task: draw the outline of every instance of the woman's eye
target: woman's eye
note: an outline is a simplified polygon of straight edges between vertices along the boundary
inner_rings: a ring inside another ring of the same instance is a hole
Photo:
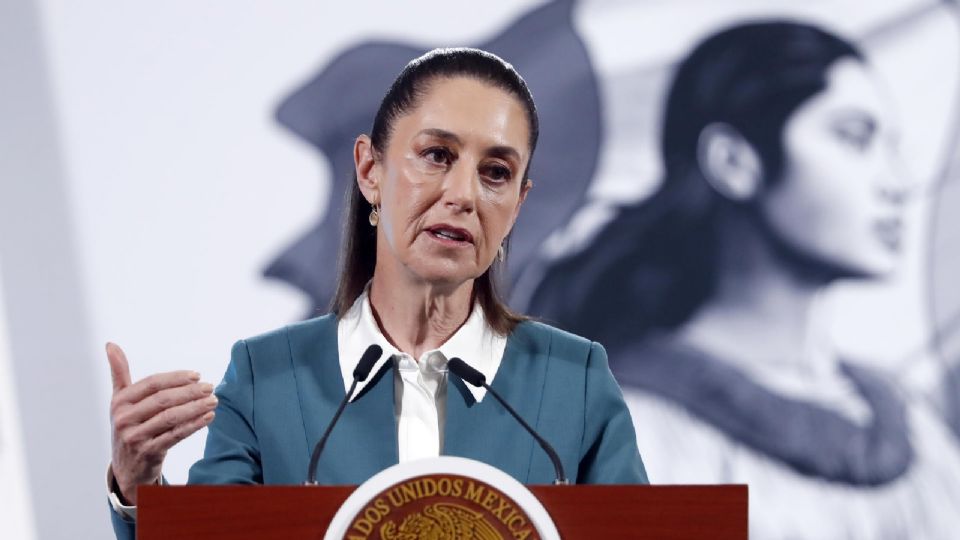
[[[834,126],[833,132],[842,143],[859,151],[864,151],[868,149],[875,135],[875,127],[870,123],[856,122]]]
[[[851,131],[842,129],[837,129],[835,132],[838,138],[843,143],[857,150],[862,151],[866,150],[869,146],[872,138],[872,134],[859,133],[855,133]]]
[[[448,149],[441,147],[428,148],[423,152],[422,156],[432,163],[437,164],[449,165],[453,160],[452,154]]]
[[[486,166],[482,174],[486,177],[497,182],[504,182],[510,180],[512,175],[511,171],[508,167],[500,165]]]

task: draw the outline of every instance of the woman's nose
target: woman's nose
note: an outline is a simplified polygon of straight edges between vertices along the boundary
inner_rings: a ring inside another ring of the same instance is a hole
[[[443,198],[445,206],[450,207],[459,212],[473,212],[476,203],[478,178],[476,168],[469,166],[461,161],[451,168],[445,177]]]
[[[917,184],[912,178],[904,163],[897,157],[890,157],[888,161],[887,165],[881,173],[879,183],[879,194],[886,201],[894,205],[901,206],[911,197],[916,190]]]
[[[881,196],[885,201],[898,206],[902,205],[907,201],[913,190],[911,185],[906,181],[902,179],[889,179],[880,184],[879,192]]]

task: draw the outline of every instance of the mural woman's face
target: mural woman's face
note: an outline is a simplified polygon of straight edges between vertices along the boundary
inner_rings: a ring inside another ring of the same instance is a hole
[[[891,115],[891,105],[882,93],[878,83],[863,63],[853,59],[842,59],[833,64],[827,72],[827,86],[824,91],[806,101],[792,114],[784,128],[783,141],[785,151],[783,178],[759,198],[760,210],[778,238],[808,257],[853,276],[873,277],[885,275],[894,268],[901,248],[903,203],[905,186],[897,161],[897,128]]]

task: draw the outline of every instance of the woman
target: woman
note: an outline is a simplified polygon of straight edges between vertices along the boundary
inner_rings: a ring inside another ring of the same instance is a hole
[[[205,456],[190,469],[190,483],[248,483],[299,484],[305,479],[311,449],[348,387],[353,369],[368,344],[379,344],[385,352],[332,433],[320,462],[319,482],[329,484],[357,484],[394,463],[443,454],[469,457],[495,465],[525,483],[549,483],[553,478],[553,467],[525,432],[482,392],[446,378],[445,361],[457,355],[483,373],[556,448],[572,479],[589,484],[646,482],[629,414],[599,345],[529,320],[508,310],[497,294],[495,275],[503,263],[506,240],[531,186],[527,174],[539,131],[536,112],[529,89],[512,67],[494,55],[473,49],[435,50],[407,64],[383,99],[370,134],[357,137],[354,147],[356,181],[351,187],[340,277],[332,314],[236,343],[226,375],[214,394],[189,371],[155,375],[131,385],[125,358],[116,345],[107,346],[114,379],[113,420],[113,521],[118,537],[132,538],[136,486],[158,481],[164,453],[177,441],[209,423]]]
[[[898,259],[905,188],[895,168],[896,126],[887,100],[862,54],[849,42],[806,24],[770,21],[738,25],[705,39],[679,66],[669,90],[662,133],[665,178],[657,193],[641,205],[624,208],[585,251],[555,262],[533,298],[531,312],[607,344],[614,372],[625,387],[646,463],[658,480],[673,483],[735,482],[751,485],[751,538],[955,538],[960,500],[960,458],[947,430],[922,403],[910,403],[883,375],[819,346],[816,306],[820,290],[842,278],[877,279],[890,274]]]

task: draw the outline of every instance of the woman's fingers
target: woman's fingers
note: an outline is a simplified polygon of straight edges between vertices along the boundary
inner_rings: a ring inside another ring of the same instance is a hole
[[[211,395],[214,387],[208,383],[194,383],[165,389],[150,395],[136,403],[127,406],[117,411],[114,416],[114,424],[120,428],[142,423],[165,410],[197,400]]]
[[[128,362],[124,353],[120,347],[115,344],[108,342],[106,345],[106,352],[110,366],[114,393],[130,385],[131,381]]]
[[[165,432],[150,440],[145,446],[145,450],[156,453],[164,452],[188,436],[208,425],[215,418],[215,411],[208,411],[200,416],[180,424],[174,428]]]
[[[151,375],[135,383],[114,392],[113,401],[115,406],[127,403],[136,403],[154,394],[170,388],[176,388],[198,382],[200,377],[196,371],[182,370]]]
[[[149,440],[155,438],[168,431],[174,431],[215,409],[218,400],[215,395],[208,396],[162,410],[142,423],[124,430],[124,438],[132,444],[143,443]]]

